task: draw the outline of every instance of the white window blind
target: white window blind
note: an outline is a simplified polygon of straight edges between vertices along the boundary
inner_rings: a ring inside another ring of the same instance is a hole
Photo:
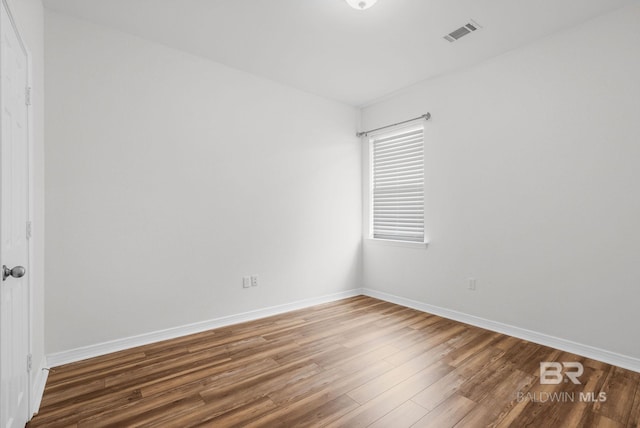
[[[400,129],[371,138],[372,160],[371,164],[372,190],[371,218],[372,226],[372,238],[377,239],[416,242],[424,242],[425,238],[424,223],[424,132],[423,125]]]

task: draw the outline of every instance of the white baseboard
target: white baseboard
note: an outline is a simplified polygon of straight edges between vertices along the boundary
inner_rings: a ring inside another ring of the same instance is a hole
[[[37,369],[36,377],[31,389],[31,415],[35,415],[39,410],[48,376],[49,371],[46,365],[46,357],[43,357],[40,364]]]
[[[49,368],[160,341],[174,338],[266,317],[359,295],[365,295],[482,328],[558,349],[635,371],[640,373],[640,359],[616,353],[587,345],[475,316],[375,290],[364,288],[351,290],[233,315],[163,330],[92,345],[48,355],[46,361]],[[34,397],[41,398],[47,374],[46,370],[41,370],[42,374],[38,379],[37,386],[34,390]],[[32,402],[39,404],[39,399]]]
[[[346,298],[361,295],[361,289],[355,289],[294,302],[205,321],[124,338],[51,354],[47,356],[48,367],[54,367],[143,345],[184,336],[226,326],[240,323],[305,308]]]
[[[372,289],[362,288],[362,294],[392,303],[443,317],[525,340],[600,361],[640,373],[640,359],[616,353],[587,345],[506,324],[448,309],[397,296]]]

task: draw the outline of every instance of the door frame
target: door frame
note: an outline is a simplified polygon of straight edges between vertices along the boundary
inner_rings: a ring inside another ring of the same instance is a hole
[[[34,267],[34,205],[34,168],[33,107],[32,56],[22,36],[22,30],[13,13],[13,0],[1,0],[4,7],[4,11],[0,7],[0,13],[6,13],[15,31],[20,47],[26,55],[26,80],[29,91],[30,101],[27,105],[27,124],[26,128],[27,136],[27,206],[28,220],[31,225],[31,232],[27,239],[27,265],[28,269],[27,282],[27,296],[28,300],[27,309],[27,350],[29,355],[33,355],[33,316],[34,312],[33,301],[33,295],[34,283],[33,279]],[[34,383],[33,385],[34,367],[32,360],[32,368],[28,371],[27,382],[27,412],[27,420],[30,420],[37,409],[33,408],[39,400],[33,396]]]

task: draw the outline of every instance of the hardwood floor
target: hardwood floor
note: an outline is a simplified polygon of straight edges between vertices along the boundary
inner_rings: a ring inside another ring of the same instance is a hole
[[[135,427],[139,426],[182,427],[198,426],[279,427],[325,426],[330,427],[527,427],[640,427],[640,374],[614,366],[364,296],[357,297],[124,351],[58,367],[50,372],[39,414],[29,423],[28,427]],[[583,363],[581,383],[540,384],[539,364],[544,361]],[[586,402],[579,393],[606,393],[606,402]]]

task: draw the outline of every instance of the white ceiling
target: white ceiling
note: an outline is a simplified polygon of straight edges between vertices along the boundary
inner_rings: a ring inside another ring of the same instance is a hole
[[[372,8],[365,11],[353,10],[342,0],[44,0],[46,8],[113,27],[129,33],[185,51],[322,96],[360,106],[422,80],[484,60],[625,5],[636,0],[381,0]],[[472,18],[485,28],[453,43],[444,40],[442,36],[465,24]]]

